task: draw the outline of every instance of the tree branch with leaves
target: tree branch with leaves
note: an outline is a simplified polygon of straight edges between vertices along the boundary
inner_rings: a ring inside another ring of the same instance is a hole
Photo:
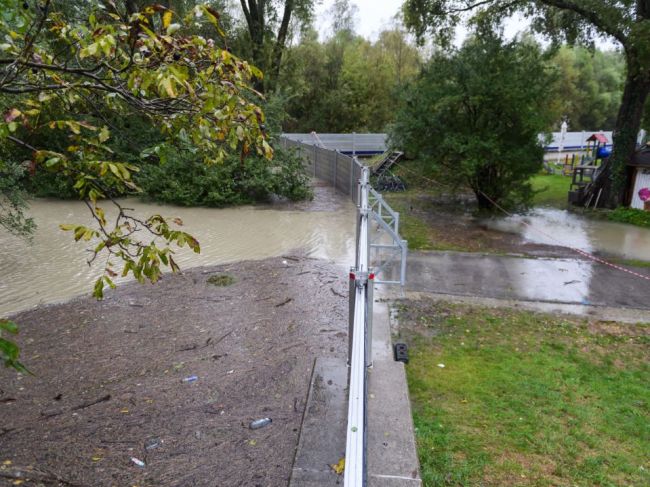
[[[114,277],[131,275],[140,281],[158,281],[164,267],[176,272],[179,268],[173,258],[175,247],[187,247],[196,252],[200,251],[198,240],[180,229],[182,221],[157,215],[139,218],[117,198],[139,192],[132,175],[139,170],[138,163],[117,160],[109,145],[112,129],[89,115],[89,104],[101,112],[116,114],[135,113],[149,120],[167,141],[191,144],[205,164],[218,164],[235,151],[242,159],[253,152],[269,159],[274,155],[264,133],[264,113],[252,100],[262,98],[251,86],[263,76],[259,69],[216,46],[223,33],[219,25],[219,13],[209,6],[198,5],[180,19],[171,9],[158,4],[146,7],[139,12],[123,15],[112,0],[107,0],[98,5],[83,22],[71,22],[62,9],[66,2],[53,0],[34,2],[0,0],[0,92],[9,103],[2,110],[0,122],[0,144],[11,143],[23,148],[28,157],[28,170],[57,172],[70,178],[79,197],[86,203],[94,221],[93,227],[65,222],[61,228],[72,233],[75,240],[92,243],[90,262],[105,255],[106,264],[94,287],[94,296],[100,299],[106,286],[114,287]],[[60,147],[41,146],[32,135],[44,131],[56,132]],[[192,28],[203,23],[211,24],[215,32],[212,38],[192,34]],[[12,351],[2,348],[0,358],[13,367],[17,363]],[[65,106],[65,114],[51,109],[54,105]]]

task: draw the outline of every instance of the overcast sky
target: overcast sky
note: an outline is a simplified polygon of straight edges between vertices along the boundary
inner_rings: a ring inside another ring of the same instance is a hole
[[[358,8],[356,19],[356,32],[369,40],[376,40],[380,32],[391,25],[393,18],[400,10],[404,0],[351,0]],[[330,34],[331,27],[331,20],[327,14],[335,0],[321,0],[320,5],[316,5],[316,27],[322,39]],[[523,18],[518,16],[505,23],[505,34],[507,38],[512,38],[519,32],[526,29],[528,22]],[[602,49],[613,49],[615,46],[613,42],[605,40],[598,40],[597,45]],[[457,33],[457,42],[459,45],[468,33],[461,25]]]
[[[351,2],[358,7],[358,14],[356,18],[356,29],[358,34],[370,39],[375,40],[381,30],[389,25],[392,19],[398,12],[403,2],[400,0],[355,0]],[[316,26],[322,37],[327,35],[330,31],[331,19],[326,14],[335,0],[322,0],[321,4],[316,6]]]

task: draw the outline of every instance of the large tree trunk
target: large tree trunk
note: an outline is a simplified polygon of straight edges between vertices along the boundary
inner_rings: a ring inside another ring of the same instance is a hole
[[[289,25],[294,7],[294,0],[287,0],[285,3],[283,16],[282,20],[273,51],[272,64],[270,73],[272,86],[275,86],[280,72],[282,57],[286,47],[286,41]]]
[[[650,71],[639,66],[636,53],[627,52],[627,76],[622,101],[617,118],[613,139],[614,147],[610,165],[610,175],[608,197],[606,205],[612,208],[625,203],[628,180],[627,164],[631,161],[636,147],[637,138],[640,127],[646,101],[650,92]]]
[[[264,46],[266,5],[267,0],[240,0],[246,21],[251,41],[253,64],[264,72],[268,69]],[[260,92],[264,93],[264,81],[255,79],[254,84],[254,88]]]

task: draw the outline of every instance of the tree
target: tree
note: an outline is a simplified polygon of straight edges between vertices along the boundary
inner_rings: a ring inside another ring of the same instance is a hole
[[[532,19],[532,25],[535,30],[550,36],[554,41],[565,40],[570,43],[590,44],[599,35],[615,40],[622,46],[625,55],[626,69],[625,83],[614,131],[614,150],[610,160],[610,173],[613,184],[608,203],[612,207],[625,201],[626,165],[632,157],[646,101],[650,92],[650,0],[407,0],[404,7],[406,22],[421,36],[428,32],[433,33],[437,40],[449,44],[455,28],[468,12],[474,12],[473,21],[485,25],[494,26],[515,12],[519,12]]]
[[[420,70],[421,59],[417,48],[409,42],[404,32],[398,28],[381,32],[377,41],[373,43],[354,34],[350,29],[350,21],[333,24],[333,35],[323,43],[319,42],[315,31],[308,31],[301,36],[301,43],[287,50],[284,67],[280,77],[278,90],[286,94],[288,112],[291,118],[285,125],[286,131],[349,132],[384,132],[394,118],[394,104],[396,93],[404,83],[414,78]]]
[[[546,101],[551,92],[555,77],[546,68],[539,45],[533,43],[503,42],[499,37],[489,34],[471,39],[459,50],[453,50],[450,54],[438,53],[434,55],[418,80],[406,87],[404,99],[391,135],[392,145],[404,149],[410,154],[427,160],[437,177],[452,186],[472,188],[480,209],[495,210],[493,202],[503,205],[526,204],[532,195],[529,178],[542,168],[543,145],[537,136],[550,125],[553,114]]]
[[[624,62],[623,57],[620,53],[613,51],[589,50],[582,47],[562,46],[552,58],[549,63],[559,70],[559,76],[562,80],[553,99],[558,105],[559,116],[568,116],[570,129],[576,131],[587,130],[608,130],[614,127],[622,93],[624,76]]]
[[[286,0],[282,1],[266,0],[240,0],[250,39],[251,54],[254,64],[264,71],[270,79],[264,84],[260,79],[256,85],[257,89],[263,92],[277,80],[282,62],[282,58],[289,38],[291,21],[295,17],[304,23],[308,22],[313,14],[313,0]]]
[[[139,168],[137,163],[118,161],[108,145],[111,134],[110,117],[142,116],[159,130],[166,141],[190,144],[195,148],[197,157],[206,164],[218,164],[234,151],[243,158],[252,151],[271,159],[272,152],[264,133],[264,116],[260,108],[250,100],[259,95],[251,87],[253,80],[262,76],[261,71],[216,45],[214,39],[192,33],[196,24],[211,24],[216,38],[220,36],[219,13],[209,6],[195,6],[181,19],[171,9],[158,4],[134,11],[135,1],[126,0],[124,12],[111,0],[78,4],[54,0],[32,1],[0,0],[0,92],[1,98],[0,145],[11,143],[21,148],[30,172],[53,171],[72,179],[78,195],[86,204],[96,224],[92,227],[71,223],[62,224],[61,229],[72,232],[76,241],[92,242],[91,261],[105,254],[106,267],[94,287],[94,295],[101,299],[105,286],[114,287],[113,278],[131,273],[138,281],[158,281],[164,266],[177,271],[172,244],[199,252],[199,243],[190,235],[178,228],[183,222],[154,215],[145,219],[139,218],[117,201],[115,196],[137,192],[132,176]],[[42,145],[42,139],[31,136],[38,131],[49,131],[57,134],[55,146]],[[2,348],[0,357],[15,366],[14,349]],[[115,215],[112,219],[102,205],[106,200],[113,206]]]

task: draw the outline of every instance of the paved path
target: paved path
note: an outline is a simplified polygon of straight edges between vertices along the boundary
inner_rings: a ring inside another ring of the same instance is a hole
[[[407,290],[411,291],[502,299],[650,309],[650,280],[646,280],[600,264],[576,259],[537,259],[456,252],[414,252],[409,255],[407,271]],[[634,269],[640,273],[650,276],[650,269]]]

